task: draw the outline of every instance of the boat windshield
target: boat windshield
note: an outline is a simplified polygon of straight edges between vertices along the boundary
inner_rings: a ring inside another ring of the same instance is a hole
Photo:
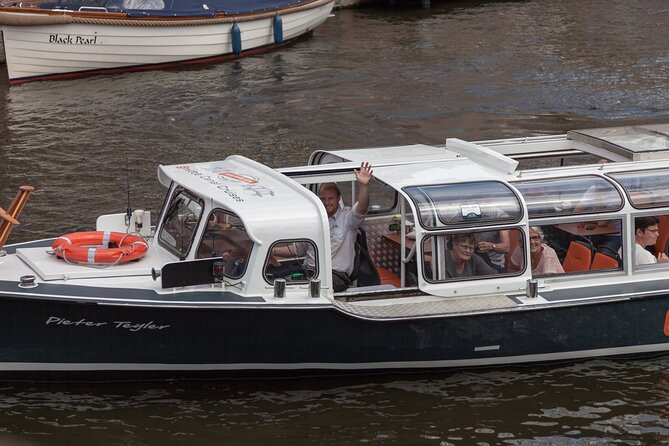
[[[423,227],[430,229],[469,226],[479,226],[489,224],[517,223],[522,217],[522,211],[519,199],[513,191],[504,183],[493,181],[478,182],[408,187],[404,189],[414,202],[418,210],[420,221]]]
[[[525,199],[528,210],[529,217],[533,218],[568,215],[583,213],[594,213],[616,211],[622,208],[623,202],[622,197],[615,186],[605,178],[597,176],[580,176],[582,177],[554,178],[542,180],[531,180],[513,183]]]
[[[626,172],[609,174],[612,178],[622,185],[634,207],[639,208],[648,208],[669,206],[669,169],[659,169],[655,170]]]
[[[202,215],[203,205],[202,201],[191,194],[183,188],[177,188],[168,203],[164,215],[163,222],[158,237],[159,244],[176,255],[181,259],[185,259],[189,252]]]

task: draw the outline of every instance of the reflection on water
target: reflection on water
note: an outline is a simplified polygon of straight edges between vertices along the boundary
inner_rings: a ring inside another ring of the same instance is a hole
[[[1,424],[9,438],[29,439],[41,445],[72,444],[157,444],[165,441],[178,444],[218,444],[225,439],[240,444],[338,445],[355,443],[464,445],[479,444],[548,445],[563,444],[658,444],[669,441],[669,411],[667,361],[665,357],[630,361],[599,360],[567,365],[462,371],[425,374],[403,374],[258,381],[196,381],[76,384],[31,384],[9,383],[0,388]]]
[[[125,211],[129,191],[132,207],[158,211],[164,191],[155,178],[157,165],[220,159],[234,153],[245,155],[275,167],[303,163],[313,149],[443,142],[447,136],[474,140],[565,132],[570,129],[668,121],[669,54],[667,50],[669,8],[664,0],[631,3],[626,0],[458,1],[435,3],[432,9],[387,8],[339,11],[309,37],[271,54],[216,65],[31,84],[8,89],[4,71],[0,75],[0,206],[6,207],[21,183],[36,186],[10,242],[92,228],[98,214]],[[0,432],[3,445],[79,445],[234,444],[311,444],[506,445],[665,444],[669,439],[669,361],[666,357],[653,360],[596,361],[560,366],[476,370],[425,375],[398,375],[279,381],[206,381],[105,384],[51,384],[7,383],[0,387]]]

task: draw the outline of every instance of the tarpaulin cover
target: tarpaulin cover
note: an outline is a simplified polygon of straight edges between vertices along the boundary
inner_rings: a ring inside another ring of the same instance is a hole
[[[78,10],[82,8],[105,8],[109,11],[117,12],[124,11],[131,16],[139,17],[143,16],[150,17],[200,16],[212,16],[219,11],[228,14],[240,14],[275,10],[307,2],[310,0],[88,0],[59,0],[58,2],[42,3],[41,7],[47,9],[59,9]]]

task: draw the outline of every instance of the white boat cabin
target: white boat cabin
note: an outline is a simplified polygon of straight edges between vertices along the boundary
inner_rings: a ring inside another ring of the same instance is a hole
[[[306,299],[315,280],[320,284],[320,297],[347,300],[378,298],[384,300],[414,295],[457,297],[524,293],[530,279],[538,279],[538,291],[634,280],[668,273],[669,263],[635,264],[635,219],[657,216],[657,224],[650,227],[657,240],[645,248],[654,257],[667,251],[669,239],[669,125],[575,131],[559,136],[483,141],[472,143],[450,138],[443,147],[420,145],[368,149],[314,152],[307,166],[275,170],[241,156],[232,156],[221,162],[160,166],[159,180],[170,188],[155,233],[154,249],[162,249],[176,261],[218,258],[224,259],[225,286],[243,294],[272,296],[277,278],[285,285],[285,298]],[[335,294],[331,290],[329,220],[316,193],[319,183],[337,182],[341,189],[343,204],[353,206],[357,192],[354,172],[363,160],[372,163],[375,177],[370,187],[371,205],[363,228],[367,268],[347,291]],[[559,265],[548,273],[533,273],[530,244],[533,239],[554,252]],[[465,255],[468,266],[461,270],[457,255]]]

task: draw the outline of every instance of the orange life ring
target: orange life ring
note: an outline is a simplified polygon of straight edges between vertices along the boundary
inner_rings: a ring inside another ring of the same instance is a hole
[[[140,236],[118,232],[102,231],[92,232],[75,232],[58,237],[53,243],[52,248],[55,254],[69,262],[89,264],[112,264],[123,263],[138,259],[144,256],[148,250],[148,243]]]

